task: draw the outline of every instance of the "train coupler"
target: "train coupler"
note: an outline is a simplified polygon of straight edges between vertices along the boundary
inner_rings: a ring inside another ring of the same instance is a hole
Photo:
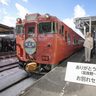
[[[37,63],[36,62],[32,62],[27,64],[26,63],[25,70],[28,72],[32,72],[36,70],[37,68]]]

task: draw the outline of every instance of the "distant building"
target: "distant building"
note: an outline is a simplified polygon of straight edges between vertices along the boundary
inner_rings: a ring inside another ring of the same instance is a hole
[[[5,26],[7,25],[0,24],[0,37],[4,37],[8,38],[6,37],[11,38],[15,38],[15,31],[13,27]]]

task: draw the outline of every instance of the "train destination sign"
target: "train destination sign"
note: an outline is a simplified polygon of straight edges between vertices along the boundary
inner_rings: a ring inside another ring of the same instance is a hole
[[[29,38],[27,39],[26,40],[24,44],[24,47],[27,54],[31,54],[35,53],[36,49],[36,42],[33,40],[35,39]]]
[[[72,62],[68,62],[67,65],[66,73],[65,77],[65,81],[74,82],[83,84],[92,85],[96,86],[96,65],[95,64],[81,63]]]

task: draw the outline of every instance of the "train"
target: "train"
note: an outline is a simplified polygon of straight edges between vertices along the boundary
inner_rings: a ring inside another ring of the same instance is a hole
[[[45,71],[49,71],[48,72],[61,62],[63,60],[67,58],[74,53],[84,47],[83,46],[84,39],[80,36],[74,31],[55,16],[53,16],[49,14],[44,14],[42,15],[38,13],[33,13],[35,14],[26,14],[25,19],[17,18],[16,27],[16,50],[17,56],[20,62],[19,64],[25,71],[30,72],[36,72],[41,73]]]
[[[14,34],[4,34],[4,32],[2,34],[0,34],[0,52],[3,52],[4,53],[4,52],[15,52],[16,51],[16,39],[15,39],[15,35]],[[1,32],[0,32],[1,33]]]

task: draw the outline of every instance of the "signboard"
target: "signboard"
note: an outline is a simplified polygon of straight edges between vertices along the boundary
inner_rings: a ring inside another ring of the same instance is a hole
[[[26,53],[31,55],[31,54],[35,53],[36,49],[36,42],[33,40],[35,39],[30,38],[26,39],[26,40],[24,44],[24,46]]]
[[[25,17],[26,20],[28,21],[32,20],[36,20],[38,18],[39,14],[27,14]]]
[[[83,63],[69,62],[68,62],[66,71],[65,80],[66,81],[79,83],[84,84],[92,85],[96,86],[96,64],[91,64]]]

